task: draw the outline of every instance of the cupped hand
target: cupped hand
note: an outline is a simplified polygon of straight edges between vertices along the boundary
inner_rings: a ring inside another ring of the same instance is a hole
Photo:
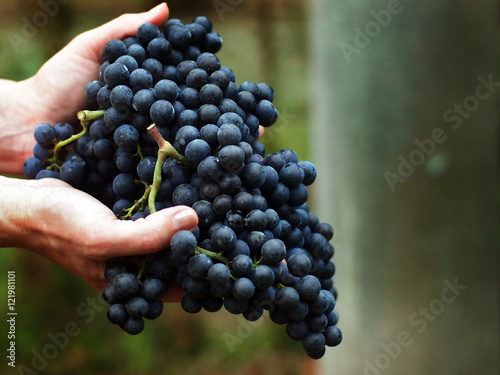
[[[0,177],[0,194],[8,198],[12,204],[0,211],[0,228],[3,221],[9,227],[4,230],[9,234],[0,245],[20,247],[36,252],[67,270],[97,290],[103,290],[107,283],[104,278],[105,260],[116,257],[154,253],[167,247],[173,234],[179,230],[193,230],[199,222],[195,211],[188,207],[178,206],[161,210],[144,218],[134,221],[117,219],[111,210],[91,196],[57,179],[24,180]],[[183,293],[177,288],[172,288],[165,301],[179,301]]]
[[[99,70],[102,63],[101,54],[104,47],[110,39],[122,39],[127,36],[136,34],[138,28],[141,24],[149,22],[159,26],[167,20],[169,12],[167,5],[163,3],[148,12],[137,14],[125,14],[99,27],[76,36],[69,44],[45,63],[33,77],[17,83],[11,82],[8,90],[11,97],[11,104],[9,108],[11,118],[0,122],[0,130],[5,136],[0,138],[0,149],[3,155],[0,159],[0,173],[21,175],[23,162],[32,155],[34,143],[33,131],[36,126],[44,121],[53,124],[60,122],[74,122],[78,111],[84,109],[88,106],[85,96],[85,88],[88,83],[99,78]],[[3,159],[8,154],[8,160]]]

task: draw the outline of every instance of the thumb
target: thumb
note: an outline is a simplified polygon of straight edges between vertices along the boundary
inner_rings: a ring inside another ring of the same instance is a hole
[[[180,230],[192,230],[198,225],[198,217],[196,213],[192,208],[185,206],[176,206],[169,208],[160,210],[146,217],[134,221],[128,220],[115,220],[107,232],[108,244],[106,247],[106,254],[102,254],[105,259],[122,256],[127,256],[145,254],[157,252],[167,247],[173,235]]]

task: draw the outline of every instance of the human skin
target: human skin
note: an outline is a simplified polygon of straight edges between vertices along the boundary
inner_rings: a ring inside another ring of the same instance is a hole
[[[59,180],[54,179],[28,180],[20,178],[24,161],[31,156],[35,142],[33,135],[34,128],[41,123],[74,122],[77,112],[88,105],[85,96],[85,85],[98,77],[101,62],[101,51],[110,39],[122,39],[129,35],[134,35],[140,25],[147,22],[160,26],[168,19],[168,6],[164,3],[147,12],[138,14],[125,14],[97,28],[78,35],[65,47],[44,64],[34,76],[19,82],[0,80],[0,173],[14,177],[0,176],[0,247],[23,248],[37,253],[69,271],[95,289],[102,291],[107,284],[104,278],[105,261],[114,257],[145,254],[156,252],[167,247],[173,234],[180,229],[193,230],[199,222],[196,213],[189,207],[179,206],[161,210],[145,218],[134,221],[119,221],[111,210],[91,196]],[[183,291],[176,287],[171,287],[164,301],[180,301]]]

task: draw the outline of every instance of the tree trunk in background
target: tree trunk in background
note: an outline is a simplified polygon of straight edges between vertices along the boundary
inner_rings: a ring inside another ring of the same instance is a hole
[[[498,374],[498,170],[497,95],[500,90],[497,54],[498,48],[497,1],[364,1],[348,2],[315,0],[310,15],[312,54],[311,74],[312,86],[313,161],[320,171],[313,206],[323,220],[332,223],[336,232],[334,237],[336,273],[334,280],[339,292],[338,309],[344,341],[339,347],[330,349],[321,364],[323,374],[359,375],[414,374],[423,375]]]

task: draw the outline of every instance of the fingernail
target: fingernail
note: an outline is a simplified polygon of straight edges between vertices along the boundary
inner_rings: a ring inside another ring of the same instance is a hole
[[[153,8],[149,11],[150,14],[154,14],[159,13],[164,6],[166,6],[166,3],[164,2],[160,4]]]
[[[183,210],[174,215],[174,221],[177,225],[179,229],[190,229],[196,226],[197,221],[197,217],[195,213],[191,210]]]

